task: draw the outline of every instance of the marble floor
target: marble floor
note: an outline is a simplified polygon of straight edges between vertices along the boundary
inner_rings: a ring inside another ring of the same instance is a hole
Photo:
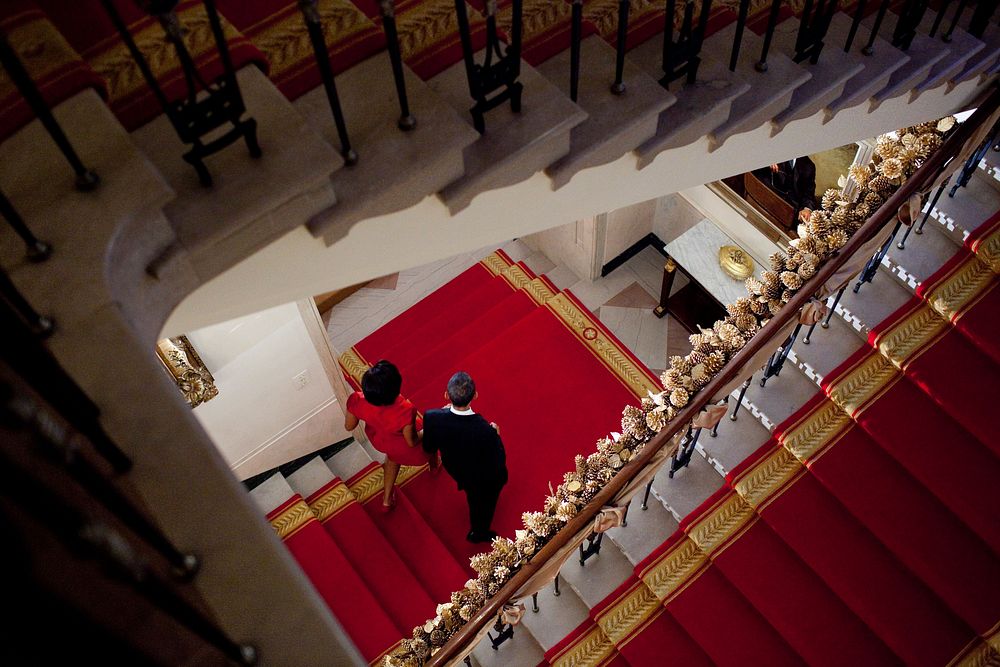
[[[665,368],[667,356],[674,354],[685,354],[688,350],[687,332],[669,315],[661,319],[655,317],[653,310],[657,303],[665,258],[655,248],[647,247],[608,275],[593,281],[580,278],[565,266],[558,265],[520,240],[514,240],[501,247],[516,261],[523,261],[537,274],[544,274],[561,289],[570,289],[645,365],[658,374]],[[332,346],[338,355],[494,250],[488,247],[373,280],[329,311],[323,317]],[[679,274],[674,289],[682,287],[686,279]]]

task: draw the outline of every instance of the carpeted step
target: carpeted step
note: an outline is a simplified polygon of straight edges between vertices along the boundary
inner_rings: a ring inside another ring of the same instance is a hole
[[[407,337],[410,332],[436,313],[450,308],[450,303],[468,291],[474,290],[493,280],[501,271],[514,263],[503,250],[498,250],[470,267],[367,336],[353,347],[364,359],[377,360],[381,352],[394,345],[396,341]]]
[[[926,395],[903,377],[887,359],[873,350],[862,348],[826,377],[822,383],[825,393],[863,428],[871,438],[898,461],[922,484],[932,492],[996,551],[1000,554],[1000,495],[994,492],[996,480],[1000,478],[1000,459],[948,416]]]
[[[658,598],[662,600],[668,612],[709,657],[712,661],[721,667],[745,665],[749,655],[759,665],[804,665],[803,660],[723,575],[693,541],[681,531],[677,531],[656,551],[636,567],[637,573]]]
[[[108,84],[108,104],[123,125],[131,131],[164,113],[163,109],[143,79],[138,65],[132,58],[99,0],[80,0],[76,2],[65,2],[61,0],[35,0],[72,46]],[[116,0],[114,4],[168,99],[175,100],[186,96],[186,85],[179,59],[156,19],[132,3]],[[175,11],[182,26],[187,30],[186,43],[203,80],[210,81],[222,74],[223,70],[212,36],[205,8],[201,0],[181,0]],[[264,54],[228,22],[223,23],[231,60],[235,71],[254,63],[266,72],[269,65]]]
[[[995,273],[1000,274],[1000,211],[998,211],[969,234],[965,241],[965,246]]]
[[[297,2],[286,0],[217,0],[219,12],[263,52],[270,64],[269,77],[288,99],[293,100],[322,84],[304,18]],[[348,0],[325,0],[316,7],[323,24],[327,50],[334,75],[338,75],[385,48],[385,38],[380,28]]]
[[[545,652],[543,664],[553,667],[575,667],[579,665],[599,665],[603,667],[627,667],[630,663],[616,650],[614,645],[591,618],[587,618],[563,639]]]
[[[423,389],[429,388],[432,396],[435,388],[440,390],[434,401],[426,405],[418,404],[418,409],[425,410],[441,406],[441,396],[451,375],[460,370],[460,362],[477,349],[502,336],[522,319],[539,307],[539,300],[544,300],[555,293],[545,286],[545,293],[530,292],[523,288],[510,294],[476,317],[476,310],[467,314],[468,323],[457,329],[441,341],[424,349],[423,355],[407,365],[404,372],[404,384],[408,385],[407,392],[424,395]],[[533,287],[542,286],[541,281],[533,281]]]
[[[389,512],[381,511],[383,482],[381,465],[373,463],[347,482],[348,487],[382,533],[404,560],[434,601],[447,601],[453,591],[460,589],[473,573],[467,566],[462,565],[442,542],[428,524],[427,520],[432,518],[418,510],[407,496],[406,479],[398,483],[396,506]],[[402,468],[401,476],[412,470],[426,471],[426,469]]]
[[[633,576],[627,580],[592,610],[592,616],[605,635],[614,643],[618,652],[633,665],[654,665],[668,655],[671,663],[688,667],[709,667],[714,664],[701,648],[666,610],[645,583]]]
[[[107,98],[107,84],[66,42],[56,27],[32,0],[8,0],[0,10],[0,28],[50,109],[88,88],[92,88],[102,97]],[[27,102],[5,73],[5,80],[0,89],[0,142],[30,122],[35,116]]]
[[[1000,281],[986,265],[970,253],[959,253],[919,287],[917,293],[928,305],[949,321],[981,351],[1000,364],[1000,338],[995,334],[1000,326]]]
[[[874,328],[869,335],[869,343],[888,359],[911,381],[957,422],[995,453],[1000,456],[1000,430],[988,420],[982,418],[994,409],[993,389],[1000,386],[1000,368],[919,297],[915,298]]]
[[[320,524],[303,498],[288,487],[288,499],[267,513],[267,518],[339,622],[367,661],[374,662],[393,647],[399,639],[399,631],[339,547]]]
[[[949,610],[910,570],[905,567],[778,443],[772,441],[730,474],[730,483],[752,505],[767,524],[888,647],[907,665],[947,665],[975,638],[975,633]]]
[[[892,653],[799,556],[783,542],[738,494],[727,486],[717,492],[681,522],[680,528],[708,555],[714,566],[809,665],[867,664],[896,664],[898,660]]]
[[[545,308],[538,308],[500,336],[463,359],[460,364],[476,381],[479,397],[472,407],[487,419],[499,423],[507,454],[508,469],[515,472],[500,497],[493,530],[509,536],[522,527],[520,517],[523,507],[539,505],[548,493],[549,482],[557,481],[572,466],[573,456],[582,451],[590,451],[597,439],[616,429],[623,405],[637,403],[656,379],[571,296],[564,292],[551,299]],[[458,548],[468,529],[463,509],[419,504],[441,537]],[[443,388],[433,385],[409,397],[417,405],[440,405]],[[555,400],[568,390],[573,392],[573,401]],[[579,412],[579,405],[588,405],[585,417]]]
[[[776,437],[842,505],[906,566],[926,583],[952,610],[975,630],[981,633],[992,627],[1000,616],[1000,580],[994,574],[1000,571],[1000,560],[986,544],[876,444],[832,402],[820,393],[807,402],[799,412],[776,429]]]
[[[435,603],[399,555],[382,534],[342,480],[334,475],[322,460],[318,457],[289,477],[289,482],[295,490],[304,495],[307,503],[325,529],[332,537],[394,622],[401,635],[408,635],[414,625],[420,624],[434,615]]]

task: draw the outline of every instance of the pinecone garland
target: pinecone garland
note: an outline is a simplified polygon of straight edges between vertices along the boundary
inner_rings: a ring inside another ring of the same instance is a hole
[[[870,179],[873,173],[870,167],[863,165],[852,165],[849,169],[849,175],[852,177],[859,187],[864,187],[869,179]]]
[[[829,188],[824,193],[821,201],[823,209],[832,210],[836,202],[840,199],[841,195],[840,190]]]
[[[798,274],[791,271],[785,271],[780,276],[782,284],[789,290],[796,290],[800,288],[802,284],[802,279]]]
[[[626,406],[622,411],[621,425],[622,431],[630,435],[638,440],[646,440],[651,434],[646,425],[646,416],[640,409],[633,406]]]
[[[939,135],[934,132],[929,131],[922,134],[918,135],[913,147],[919,157],[926,158],[937,149],[941,145],[942,141]]]
[[[903,177],[903,161],[897,156],[901,153],[897,149],[895,157],[891,157],[884,160],[879,166],[879,170],[885,178],[893,180]],[[869,183],[869,187],[874,189],[877,187],[871,182],[877,179],[873,179]]]
[[[683,408],[689,402],[689,394],[685,389],[679,388],[672,391],[669,398],[671,404],[677,408]]]
[[[775,271],[780,271],[785,263],[785,254],[779,251],[776,251],[769,256],[769,261],[771,269]]]
[[[646,424],[649,429],[654,432],[658,432],[664,428],[667,425],[668,421],[665,411],[652,411],[646,415]]]
[[[678,356],[674,356],[669,359],[670,368],[682,374],[688,374],[691,370],[691,364],[684,357]]]
[[[830,233],[825,240],[830,248],[835,249],[839,249],[845,245],[849,239],[849,238],[846,232],[838,229]]]
[[[870,208],[873,211],[878,209],[883,204],[884,200],[880,193],[874,191],[870,191],[865,194],[864,201]]]
[[[759,329],[757,318],[748,313],[746,314],[739,315],[734,318],[734,325],[744,333],[753,334]]]

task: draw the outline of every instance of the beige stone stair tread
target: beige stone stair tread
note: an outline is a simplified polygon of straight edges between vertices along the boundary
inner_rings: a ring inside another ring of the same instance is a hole
[[[719,424],[716,436],[712,437],[710,430],[706,429],[701,432],[697,445],[715,466],[721,467],[725,473],[730,472],[751,454],[761,447],[770,438],[770,432],[743,406],[739,406],[736,422],[732,421],[729,417],[735,405],[735,398],[730,398],[727,412]],[[782,375],[789,371],[783,370]]]
[[[372,458],[362,445],[357,442],[353,442],[325,462],[328,468],[338,477],[346,482],[372,462]]]
[[[651,495],[646,510],[641,510],[642,492],[633,499],[627,515],[627,525],[614,528],[608,531],[607,535],[621,550],[633,566],[642,561],[666,540],[678,528],[678,522],[659,500]]]
[[[1000,184],[992,174],[1000,173],[990,165],[984,167],[982,163],[966,186],[958,188],[954,197],[949,196],[952,186],[950,182],[932,211],[925,228],[934,220],[947,227],[955,236],[956,240],[964,241],[965,237],[992,215],[987,212],[1000,210]],[[913,232],[910,238],[920,237]]]
[[[864,69],[862,56],[852,53],[845,53],[841,45],[846,41],[846,31],[842,35],[839,29],[846,22],[849,30],[850,19],[839,11],[834,16],[827,34],[818,60],[815,64],[808,60],[799,64],[813,75],[811,79],[795,89],[788,108],[776,115],[772,122],[773,130],[772,135],[794,120],[808,117],[820,111],[843,94],[849,81]],[[790,18],[777,26],[772,46],[791,58],[795,53],[795,44],[800,22],[795,18]]]
[[[292,497],[295,492],[284,477],[280,473],[276,473],[250,491],[250,495],[263,515],[267,514],[276,509]]]
[[[692,85],[682,78],[672,83],[669,89],[678,100],[659,115],[656,135],[637,148],[640,169],[650,164],[660,152],[694,142],[725,121],[729,116],[733,101],[748,91],[750,86],[735,74],[729,71],[725,64],[703,50],[696,80]],[[663,76],[662,63],[662,40],[654,38],[640,45],[628,53],[627,59],[637,64],[653,77],[658,79]]]
[[[489,639],[485,638],[476,646],[471,655],[473,663],[482,667],[511,667],[517,665],[538,665],[544,659],[544,652],[530,632],[525,626],[521,625],[514,628],[514,636],[505,642],[494,651]]]
[[[933,67],[927,79],[919,84],[916,89],[917,93],[932,89],[948,82],[965,70],[968,63],[986,48],[986,43],[974,37],[957,25],[953,31],[949,42],[944,42],[943,33],[948,29],[953,12],[948,12],[934,39],[949,47],[949,52]],[[928,34],[937,14],[932,9],[928,8],[918,29]]]
[[[486,191],[511,185],[527,179],[570,152],[570,130],[586,119],[586,113],[532,67],[522,61],[519,80],[523,87],[521,112],[513,113],[507,103],[486,113],[486,133],[464,150],[464,175],[449,184],[439,194],[453,215],[467,207],[476,195]],[[469,110],[475,104],[469,94],[468,82],[464,64],[460,62],[429,80],[428,86],[451,106],[472,128],[473,120]],[[476,55],[478,63],[482,61],[481,53]]]
[[[750,386],[743,400],[753,405],[761,414],[766,427],[771,430],[796,412],[819,388],[793,363],[786,362],[779,375],[768,379],[765,387],[760,387],[761,371],[755,372]],[[779,342],[775,342],[774,347],[777,348]]]
[[[911,234],[901,251],[895,243],[890,247],[887,257],[890,263],[902,267],[912,279],[907,281],[911,289],[915,290],[917,286],[935,272],[958,251],[959,245],[936,226],[927,225],[921,235]]]
[[[981,75],[995,66],[1000,65],[1000,26],[991,22],[986,28],[981,39],[984,43],[984,48],[971,58],[966,64],[963,70],[953,78],[952,82],[957,83],[968,80]]]
[[[566,184],[579,170],[613,161],[650,139],[656,132],[659,115],[677,100],[675,96],[660,85],[657,80],[627,59],[623,72],[624,94],[616,95],[609,89],[614,80],[616,51],[597,34],[582,39],[580,57],[580,78],[577,104],[588,114],[587,120],[572,129],[570,153],[545,169],[556,188]],[[539,66],[538,71],[548,78],[568,97],[570,92],[570,53],[567,49]]]
[[[564,565],[560,573],[565,583],[568,583],[587,606],[592,608],[601,602],[633,574],[633,565],[613,541],[605,537],[600,552],[586,560],[584,566],[579,565],[578,553]]]
[[[928,77],[933,67],[945,57],[949,51],[948,45],[940,41],[929,37],[919,32],[913,39],[909,47],[905,52],[911,59],[894,72],[885,88],[874,95],[871,107],[872,112],[885,100],[905,94],[914,89]],[[886,13],[885,18],[880,28],[880,35],[891,37],[899,17],[891,11]],[[861,23],[866,29],[870,29],[876,17],[870,17]]]
[[[850,283],[839,303],[836,310],[855,330],[865,336],[869,331],[911,298],[912,293],[890,275],[877,275],[872,282],[862,287],[859,294],[854,294],[852,290],[854,282]],[[885,270],[880,268],[880,273]]]
[[[773,118],[787,108],[796,89],[813,78],[810,72],[773,48],[769,52],[767,60],[767,72],[756,71],[755,65],[759,60],[764,39],[747,29],[743,34],[743,40],[735,73],[752,87],[750,91],[734,100],[729,118],[710,132],[710,150],[715,150],[731,136],[752,130]],[[705,40],[704,47],[705,53],[727,63],[735,38],[736,27],[733,23]]]
[[[316,456],[296,471],[286,477],[289,486],[306,499],[334,479],[335,475],[320,456]]]
[[[334,206],[315,215],[308,224],[310,231],[330,244],[345,235],[359,221],[404,209],[435,193],[463,174],[463,149],[479,138],[479,134],[408,68],[404,66],[409,108],[418,123],[414,129],[404,132],[398,128],[399,106],[387,52],[381,52],[339,75],[336,81],[350,140],[359,157],[358,163],[333,173],[332,181],[338,199]],[[297,100],[293,105],[338,151],[340,144],[324,87],[320,86]]]
[[[836,368],[860,347],[867,344],[860,332],[850,325],[841,317],[831,317],[829,329],[816,325],[807,345],[803,339],[808,330],[805,326],[801,335],[793,347],[792,357],[785,363],[796,363],[809,369],[821,379]],[[868,289],[870,285],[862,286],[862,292]]]
[[[540,611],[536,613],[532,611],[530,599],[525,600],[526,611],[522,618],[521,626],[529,631],[543,652],[549,650],[589,617],[589,608],[566,581],[560,581],[560,596],[553,595],[554,588],[551,583],[538,592],[538,604]]]
[[[910,61],[910,56],[892,46],[890,42],[880,37],[876,38],[870,55],[862,52],[870,36],[869,28],[861,24],[852,45],[851,55],[860,58],[865,68],[848,81],[842,94],[827,105],[824,123],[829,122],[839,110],[862,104],[886,87],[895,72]],[[833,18],[830,31],[843,38],[839,43],[842,51],[853,19],[842,13],[836,13]],[[881,30],[880,34],[888,34]]]
[[[690,513],[723,485],[724,479],[702,455],[694,453],[689,464],[676,472],[673,478],[668,477],[669,462],[660,470],[653,482],[653,493],[678,520]]]
[[[53,112],[83,162],[102,178],[97,190],[81,193],[74,188],[74,173],[37,119],[0,144],[0,187],[37,237],[51,244],[55,251],[45,263],[27,262],[23,243],[5,224],[0,235],[0,258],[8,275],[38,311],[55,318],[62,329],[69,330],[103,306],[116,304],[143,339],[154,338],[164,318],[184,295],[196,287],[198,280],[185,258],[179,254],[161,267],[158,279],[151,278],[146,269],[176,242],[176,235],[161,210],[175,194],[93,89],[88,89],[59,104]],[[67,276],[75,276],[71,298],[67,298]]]
[[[258,139],[264,155],[258,159],[251,158],[244,143],[239,141],[207,159],[206,164],[215,181],[211,188],[200,186],[194,169],[181,158],[188,149],[180,140],[166,116],[161,116],[132,133],[132,137],[176,192],[176,198],[163,208],[176,231],[180,244],[189,254],[200,278],[207,280],[308,220],[312,215],[332,205],[335,200],[329,177],[342,163],[340,156],[302,117],[256,66],[251,65],[239,70],[237,77],[247,109],[246,116],[256,119]]]

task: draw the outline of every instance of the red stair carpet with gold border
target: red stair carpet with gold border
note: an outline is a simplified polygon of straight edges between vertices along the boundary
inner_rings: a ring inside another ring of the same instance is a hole
[[[421,411],[442,406],[447,380],[458,369],[472,373],[480,395],[472,407],[501,426],[511,479],[501,495],[493,527],[498,533],[512,535],[521,525],[520,513],[543,502],[551,483],[573,466],[573,457],[619,422],[622,406],[637,401],[656,385],[656,379],[571,293],[558,291],[546,278],[537,276],[499,251],[484,259],[385,325],[341,356],[341,364],[355,387],[367,366],[384,357],[398,364],[404,377],[404,392]],[[465,497],[446,474],[432,475],[421,469],[400,490],[461,564],[482,548],[464,540],[469,527]],[[563,400],[569,391],[574,400]]]

